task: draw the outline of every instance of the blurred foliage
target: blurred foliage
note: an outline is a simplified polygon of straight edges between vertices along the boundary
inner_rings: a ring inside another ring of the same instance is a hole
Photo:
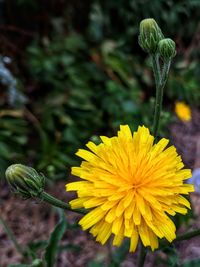
[[[198,72],[199,65],[200,64],[195,61],[194,60],[191,64],[187,64],[183,62],[180,63],[175,66],[176,69],[174,71],[169,80],[168,87],[167,95],[171,98],[169,99],[184,101],[188,102],[191,106],[195,106],[199,105],[200,101],[200,90]],[[196,73],[197,75],[194,74]]]
[[[178,54],[172,65],[172,69],[165,93],[165,99],[160,136],[167,135],[167,126],[174,118],[172,110],[174,103],[177,99],[185,101],[194,106],[198,105],[200,98],[199,82],[200,72],[199,63],[196,59],[199,55],[199,47],[200,15],[198,11],[200,2],[193,0],[181,0],[177,1],[169,0],[152,0],[150,5],[148,0],[108,1],[57,1],[53,0],[31,1],[18,0],[14,1],[2,1],[0,17],[2,30],[0,36],[1,43],[0,54],[12,58],[12,62],[4,65],[13,77],[14,84],[16,89],[11,91],[8,84],[2,83],[0,106],[0,166],[1,174],[10,163],[17,162],[33,165],[40,170],[44,171],[51,179],[65,178],[65,169],[77,163],[77,157],[73,155],[79,147],[83,147],[89,139],[99,143],[99,135],[111,135],[115,134],[120,124],[128,123],[134,131],[140,123],[151,128],[152,124],[155,88],[149,60],[138,45],[137,40],[139,22],[146,17],[153,17],[157,20],[166,36],[173,38],[177,44]]]
[[[44,90],[39,94],[34,96],[35,100],[32,106],[35,110],[34,114],[40,117],[42,131],[44,131],[46,136],[44,141],[48,144],[39,159],[39,168],[44,168],[47,164],[51,164],[56,167],[64,168],[68,165],[74,164],[74,159],[72,156],[78,147],[82,146],[89,138],[95,138],[93,135],[101,133],[109,133],[121,123],[125,122],[130,123],[134,120],[134,116],[138,119],[138,103],[140,96],[139,86],[133,77],[132,68],[126,67],[135,64],[127,58],[123,54],[118,52],[118,56],[113,54],[113,49],[107,52],[103,46],[101,50],[96,50],[90,51],[82,36],[76,34],[72,34],[68,37],[63,39],[58,38],[49,43],[46,39],[42,46],[35,43],[28,47],[27,53],[30,73],[34,80]]]

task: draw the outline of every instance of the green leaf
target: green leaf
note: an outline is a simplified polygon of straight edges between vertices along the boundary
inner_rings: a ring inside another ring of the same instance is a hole
[[[61,217],[61,218],[57,225],[55,227],[50,237],[46,250],[45,254],[45,258],[47,266],[48,267],[53,267],[56,259],[56,255],[59,243],[59,242],[62,238],[65,232],[66,228],[67,225],[65,215],[64,217],[64,213],[62,210]]]

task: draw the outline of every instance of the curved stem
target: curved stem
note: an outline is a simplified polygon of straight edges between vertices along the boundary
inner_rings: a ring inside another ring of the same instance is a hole
[[[147,251],[143,244],[141,242],[140,252],[139,256],[138,265],[136,266],[141,267],[145,266],[144,265],[145,260],[147,253]]]
[[[40,199],[45,201],[46,202],[47,202],[52,205],[60,208],[74,212],[76,212],[82,214],[86,214],[87,212],[87,210],[79,209],[75,209],[73,210],[69,204],[62,201],[45,192],[44,190],[40,195],[39,197]]]

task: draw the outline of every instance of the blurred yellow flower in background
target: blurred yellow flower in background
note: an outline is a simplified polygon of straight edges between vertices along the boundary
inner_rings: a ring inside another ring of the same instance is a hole
[[[176,114],[179,118],[180,119],[183,121],[190,121],[191,119],[191,110],[189,106],[183,102],[176,102],[175,105],[175,112]]]
[[[128,125],[121,126],[117,136],[109,138],[101,135],[102,144],[97,145],[90,141],[86,146],[91,150],[78,149],[77,155],[84,159],[79,167],[72,167],[72,174],[80,177],[83,181],[72,182],[66,185],[66,191],[77,191],[78,197],[70,202],[71,207],[74,209],[83,207],[90,210],[79,222],[83,230],[90,229],[90,233],[97,238],[95,239],[103,244],[114,234],[113,245],[120,246],[125,237],[130,238],[130,251],[135,251],[139,237],[145,246],[150,246],[152,250],[158,248],[158,238],[165,238],[170,242],[175,239],[176,235],[175,233],[176,229],[174,223],[168,216],[168,214],[173,216],[177,213],[186,214],[190,204],[182,195],[194,191],[193,185],[185,184],[183,181],[191,177],[191,171],[188,169],[183,169],[184,165],[174,146],[167,147],[169,140],[164,138],[154,145],[154,138],[146,127],[143,126],[138,128],[137,132],[132,133]]]

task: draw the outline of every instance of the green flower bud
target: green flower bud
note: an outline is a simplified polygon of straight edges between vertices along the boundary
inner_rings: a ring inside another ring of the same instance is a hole
[[[37,196],[42,192],[44,187],[45,177],[41,174],[39,175],[36,170],[30,167],[20,164],[13,164],[7,168],[5,175],[8,182],[14,191],[19,194],[26,198]]]
[[[161,30],[155,20],[151,18],[149,18],[141,21],[140,26],[140,32],[138,40],[139,40],[139,44],[142,48],[145,51],[149,53],[155,53],[157,50],[158,44],[160,40],[164,38],[164,37]]]
[[[170,38],[166,38],[159,41],[158,47],[158,51],[160,55],[164,61],[167,60],[171,59],[172,58],[176,55],[176,46],[175,42],[171,39]]]

